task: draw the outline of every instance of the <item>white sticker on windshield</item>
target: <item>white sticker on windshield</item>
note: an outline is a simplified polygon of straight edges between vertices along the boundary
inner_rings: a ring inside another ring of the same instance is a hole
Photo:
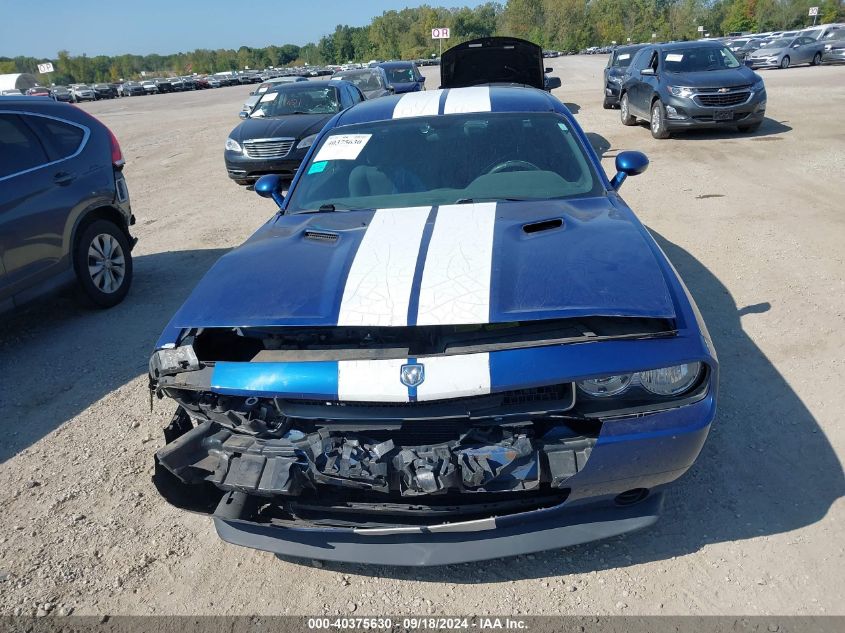
[[[665,56],[665,61],[670,62],[678,62],[682,61],[683,57],[683,54],[670,53]]]
[[[625,60],[630,58],[630,54],[626,53],[624,54],[620,54],[617,59],[620,60]]]
[[[267,102],[272,101],[276,99],[279,93],[275,92],[271,92],[273,93],[267,93],[261,96],[260,101],[261,102]]]
[[[316,162],[326,160],[355,160],[366,145],[372,136],[371,134],[338,134],[330,137],[326,140],[313,160]]]

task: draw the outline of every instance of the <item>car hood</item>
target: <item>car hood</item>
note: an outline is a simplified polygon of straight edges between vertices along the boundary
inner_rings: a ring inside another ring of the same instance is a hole
[[[757,77],[753,70],[745,66],[734,69],[694,72],[675,73],[667,72],[667,81],[672,85],[700,88],[734,87],[751,85],[756,81]]]
[[[366,99],[372,99],[381,97],[390,94],[387,90],[380,88],[372,90],[362,91]]]
[[[491,37],[468,41],[451,48],[443,53],[441,61],[441,88],[455,88],[494,83],[512,83],[532,86],[539,89],[544,89],[544,61],[541,47],[522,39],[506,37]]]
[[[301,138],[320,131],[325,124],[335,114],[305,114],[303,115],[291,115],[275,117],[259,117],[246,119],[231,132],[230,137],[238,141],[256,138]]]
[[[275,216],[240,247],[223,256],[204,277],[170,323],[178,328],[350,325],[350,306],[357,306],[354,325],[404,325],[436,320],[436,324],[494,323],[587,316],[675,317],[673,303],[650,237],[628,209],[616,207],[608,197],[570,201],[540,201],[467,204],[429,209],[374,210]],[[559,218],[563,223],[537,232],[525,226]],[[401,322],[385,320],[384,310],[399,315]],[[364,240],[369,230],[375,234]]]

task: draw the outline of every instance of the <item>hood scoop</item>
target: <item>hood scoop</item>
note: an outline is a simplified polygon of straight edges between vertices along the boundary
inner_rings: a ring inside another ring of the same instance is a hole
[[[332,243],[336,242],[339,238],[338,234],[333,232],[313,230],[309,229],[304,231],[304,237],[305,239],[319,242]]]
[[[563,226],[563,220],[560,218],[556,218],[530,223],[523,225],[523,231],[527,234],[533,234],[553,230]]]

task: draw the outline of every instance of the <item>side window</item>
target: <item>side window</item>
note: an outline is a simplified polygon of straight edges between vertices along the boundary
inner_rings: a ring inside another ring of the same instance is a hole
[[[38,166],[48,162],[47,154],[36,135],[29,129],[18,115],[10,114],[0,114],[0,179]]]
[[[364,96],[358,87],[351,87],[350,91],[352,98],[352,104],[354,105],[364,100]]]
[[[26,121],[36,132],[43,141],[51,156],[51,160],[58,160],[74,155],[79,149],[85,136],[83,129],[77,126],[65,122],[38,116],[27,116]]]
[[[647,66],[657,71],[658,67],[658,52],[655,50],[651,52],[651,54]]]

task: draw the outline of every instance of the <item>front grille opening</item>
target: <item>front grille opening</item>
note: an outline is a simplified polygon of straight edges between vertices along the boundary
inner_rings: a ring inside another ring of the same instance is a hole
[[[745,102],[749,96],[749,92],[739,92],[735,93],[715,94],[699,94],[697,98],[702,105],[710,107],[717,106],[729,106],[738,105]]]
[[[375,495],[366,491],[348,490],[339,495],[323,489],[319,492],[309,492],[297,498],[257,507],[254,515],[247,520],[281,526],[310,524],[331,527],[357,527],[361,528],[415,526],[425,526],[506,516],[554,507],[565,502],[570,493],[570,489],[553,489],[546,483],[535,491],[476,493],[469,497],[465,494],[455,493],[428,496],[415,503],[396,494],[387,497],[383,494]]]

